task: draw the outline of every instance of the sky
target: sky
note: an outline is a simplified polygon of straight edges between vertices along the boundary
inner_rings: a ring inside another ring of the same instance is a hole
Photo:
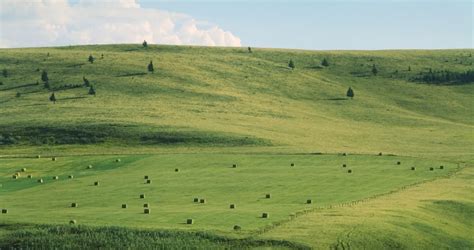
[[[165,44],[219,46],[241,46],[322,50],[347,49],[367,50],[386,49],[421,49],[474,48],[473,22],[474,2],[470,0],[417,0],[413,1],[403,0],[324,0],[251,0],[93,0],[0,0],[0,47],[33,47],[84,44],[140,43],[144,40],[151,44]]]

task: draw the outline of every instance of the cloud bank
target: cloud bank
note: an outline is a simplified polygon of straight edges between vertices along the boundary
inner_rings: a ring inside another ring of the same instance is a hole
[[[197,20],[186,14],[143,8],[134,0],[81,0],[73,5],[66,0],[0,0],[0,47],[30,47],[63,45],[86,44],[133,43],[141,43],[144,39],[150,43],[184,45],[227,46],[242,46],[239,38],[228,31],[224,30],[216,25]]]

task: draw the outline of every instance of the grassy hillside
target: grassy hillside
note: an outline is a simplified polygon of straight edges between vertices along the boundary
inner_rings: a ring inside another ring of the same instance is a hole
[[[309,246],[319,248],[424,248],[443,247],[472,248],[474,241],[467,232],[472,226],[472,166],[474,162],[474,82],[470,78],[473,68],[472,50],[354,51],[312,51],[267,49],[217,48],[174,46],[105,45],[20,49],[0,49],[0,207],[9,211],[0,215],[0,247],[13,245],[21,249],[40,244],[51,249],[59,246],[96,248],[105,245],[134,247],[148,245],[158,248],[305,248]],[[96,90],[96,95],[89,95],[83,80],[84,76]],[[42,71],[48,72],[49,88],[41,80]],[[353,100],[345,96],[349,86],[356,92]],[[146,72],[149,61],[153,60],[155,72]],[[144,214],[144,203],[150,206],[151,214]],[[194,198],[207,199],[204,204],[193,202]],[[289,59],[295,61],[295,70],[288,67]],[[87,61],[90,54],[96,58],[92,64]],[[48,100],[54,91],[56,104]],[[329,66],[321,66],[322,59],[327,59]],[[194,224],[186,225],[186,219],[193,219]],[[65,225],[75,219],[78,225]],[[86,242],[89,234],[98,236]],[[262,218],[262,213],[269,213],[269,218]],[[147,185],[145,175],[152,181]]]

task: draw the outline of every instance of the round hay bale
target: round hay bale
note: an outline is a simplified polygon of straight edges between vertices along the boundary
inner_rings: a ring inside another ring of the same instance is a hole
[[[235,225],[234,224],[233,229],[237,231],[241,230],[241,226],[237,225]]]
[[[237,164],[233,164],[232,167],[232,168],[236,168],[237,166]]]
[[[8,209],[2,209],[2,214],[7,214],[8,213]]]
[[[432,167],[430,167],[430,171],[434,171],[434,168]]]
[[[344,167],[344,168],[348,166],[345,164],[343,164],[342,167]]]
[[[444,169],[444,166],[442,165],[438,168],[440,169]]]
[[[38,179],[37,183],[38,182],[39,183],[43,183],[43,179]]]
[[[264,213],[266,212],[262,213],[262,218],[269,218],[269,213]]]
[[[290,166],[292,167],[296,164],[293,163],[291,163]]]
[[[152,180],[148,179],[146,183],[148,184],[152,184]]]
[[[30,174],[26,177],[29,179],[32,179],[33,175],[32,177],[32,174]]]
[[[116,159],[116,162],[121,162],[121,159]]]
[[[145,208],[144,210],[144,214],[150,214],[151,213],[151,209],[149,208]]]
[[[144,177],[145,180],[149,179],[149,177],[150,176],[146,175]]]
[[[352,170],[350,169],[349,168],[348,173],[352,173]]]
[[[187,219],[186,221],[186,225],[187,224],[189,225],[194,224],[194,220],[192,219]]]
[[[95,181],[94,184],[94,186],[99,186],[100,184],[100,182],[99,181]]]
[[[200,199],[200,203],[205,204],[206,203],[206,199]]]
[[[128,208],[128,205],[126,204],[122,204],[121,208],[122,207],[124,209]]]
[[[53,176],[53,180],[58,180],[60,178],[57,176]]]
[[[75,220],[71,220],[70,219],[69,224],[74,225],[72,224],[77,224],[77,221]]]
[[[74,203],[76,202],[72,203],[71,202],[71,207],[76,208],[78,207],[78,203]]]
[[[142,199],[146,198],[145,197],[145,194],[140,194],[139,198]]]
[[[145,208],[149,208],[149,203],[144,203],[143,206]]]
[[[308,204],[312,204],[312,199],[307,199],[306,203]]]
[[[199,198],[195,198],[192,200],[196,203],[199,202]]]
[[[177,168],[176,167],[175,172],[179,172],[179,169]]]
[[[73,179],[75,177],[73,175],[69,175],[68,177],[69,179]]]
[[[236,205],[234,204],[230,204],[229,208],[230,206],[230,209],[235,209],[236,207]]]
[[[416,167],[411,167],[411,170],[416,170]]]
[[[58,159],[56,157],[52,157],[52,161],[56,161]]]
[[[399,161],[397,161],[397,165],[401,165],[401,162]]]
[[[26,172],[27,169],[26,168],[22,168],[21,171],[22,172]]]
[[[270,199],[271,198],[271,194],[266,194],[265,197],[266,199]]]
[[[88,169],[92,169],[94,167],[92,165],[88,165],[87,168]]]

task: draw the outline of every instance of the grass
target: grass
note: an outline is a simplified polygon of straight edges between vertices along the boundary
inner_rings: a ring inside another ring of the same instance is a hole
[[[428,84],[410,80],[431,69],[464,72],[472,68],[474,49],[385,51],[308,51],[252,48],[253,53],[247,53],[245,48],[217,48],[149,45],[146,50],[139,45],[72,46],[54,48],[0,49],[0,69],[8,69],[9,77],[0,77],[0,206],[10,210],[1,216],[0,247],[10,244],[23,248],[37,244],[49,247],[96,248],[117,239],[117,246],[143,246],[147,241],[163,248],[192,248],[197,245],[206,248],[301,247],[294,241],[319,248],[336,247],[373,248],[432,248],[443,247],[472,248],[474,240],[467,235],[472,217],[470,193],[464,191],[472,189],[472,175],[466,174],[474,163],[474,104],[472,83],[458,84],[452,82]],[[52,90],[44,89],[40,77],[42,70],[47,70],[57,101],[55,105],[48,100]],[[81,87],[83,76],[88,79],[97,92],[96,96],[87,95],[88,88]],[[86,62],[89,54],[105,56],[91,64]],[[143,202],[152,204],[154,212],[144,215]],[[147,73],[146,67],[151,59],[155,64],[155,73]],[[144,174],[153,176],[153,185],[144,185]],[[345,95],[350,85],[356,96],[349,100]],[[458,169],[457,164],[468,165],[459,174],[449,178]],[[142,237],[164,233],[168,236],[161,239]],[[28,170],[15,180],[11,177],[23,168]],[[374,63],[379,72],[376,77],[369,72]],[[296,65],[293,71],[286,66],[291,58]],[[319,66],[323,57],[329,61],[329,67]],[[426,183],[410,188],[403,187],[434,180],[435,184]],[[70,210],[71,199],[81,206]],[[196,220],[193,225],[186,225],[187,217]],[[264,211],[272,216],[266,219],[260,218]],[[228,209],[231,203],[239,204],[237,209]],[[98,235],[96,239],[86,239],[87,234]],[[66,225],[73,219],[78,225]],[[256,242],[247,236],[260,237]],[[100,189],[93,185],[99,179]],[[205,196],[206,204],[198,203]]]

